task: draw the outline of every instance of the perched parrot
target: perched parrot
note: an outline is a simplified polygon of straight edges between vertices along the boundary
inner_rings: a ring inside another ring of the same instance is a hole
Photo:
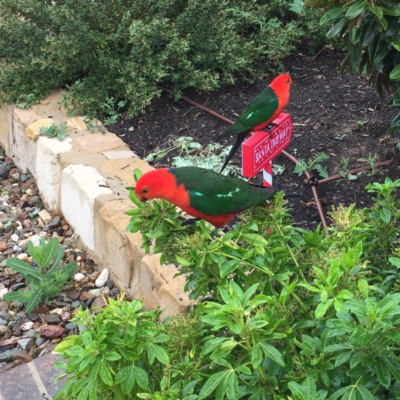
[[[162,198],[179,207],[193,217],[206,220],[217,228],[228,224],[236,214],[269,199],[276,193],[275,189],[250,185],[241,179],[225,176],[211,170],[195,167],[182,167],[178,168],[162,168],[145,173],[137,182],[135,192],[140,201],[156,198]]]
[[[222,172],[248,134],[264,128],[280,115],[287,104],[289,99],[289,91],[292,80],[290,76],[286,74],[281,74],[276,77],[267,88],[262,91],[259,95],[255,97],[243,111],[233,125],[223,132],[222,136],[228,136],[235,135],[236,139],[220,171]]]

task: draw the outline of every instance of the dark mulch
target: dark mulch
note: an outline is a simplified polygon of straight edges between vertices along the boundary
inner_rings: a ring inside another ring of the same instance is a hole
[[[355,76],[340,75],[340,63],[344,56],[342,52],[325,49],[316,56],[310,56],[305,49],[285,60],[285,69],[293,78],[290,101],[285,111],[291,114],[294,126],[292,142],[286,150],[298,158],[307,160],[317,152],[323,152],[330,155],[330,159],[324,162],[330,175],[336,174],[342,169],[340,160],[344,157],[349,158],[349,170],[367,165],[362,159],[377,154],[376,162],[394,159],[393,165],[381,168],[372,176],[368,173],[360,173],[355,181],[341,180],[319,186],[318,190],[325,212],[329,211],[333,205],[355,203],[361,207],[371,205],[371,196],[363,189],[367,184],[376,181],[383,181],[386,176],[396,179],[400,178],[398,166],[399,153],[396,146],[399,139],[397,135],[386,136],[386,131],[397,112],[387,106],[388,98],[381,100],[373,87],[369,88],[365,79]],[[142,158],[164,144],[169,137],[192,136],[195,141],[205,145],[216,140],[227,124],[182,100],[175,102],[164,92],[160,99],[155,100],[143,116],[132,118],[123,115],[120,122],[108,128],[124,140],[136,154]],[[272,80],[272,77],[250,84],[239,80],[235,86],[224,87],[211,93],[200,93],[190,89],[184,95],[233,120],[253,98]],[[293,173],[294,165],[281,155],[273,163],[285,166],[283,174],[274,176],[274,186],[280,189],[301,194],[303,198],[290,200],[294,223],[307,228],[313,228],[320,222],[310,189],[305,183],[303,178]],[[169,165],[169,157],[157,162],[156,167]],[[233,139],[224,139],[220,143],[231,144]],[[240,164],[239,154],[233,161]],[[357,121],[366,121],[362,127]]]

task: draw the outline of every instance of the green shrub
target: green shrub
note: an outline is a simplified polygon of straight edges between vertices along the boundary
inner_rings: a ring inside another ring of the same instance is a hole
[[[205,91],[212,90],[225,83],[233,83],[238,76],[249,78],[262,75],[269,68],[276,67],[286,55],[290,53],[310,25],[315,26],[315,13],[296,14],[301,10],[300,2],[249,0],[231,0],[223,2],[219,0],[158,0],[151,2],[144,0],[129,1],[125,0],[108,1],[74,0],[52,2],[47,0],[1,0],[0,5],[0,103],[21,101],[25,105],[27,99],[39,98],[61,85],[68,88],[62,101],[68,109],[79,108],[91,118],[95,116],[111,120],[118,110],[110,110],[110,104],[123,104],[123,100],[129,102],[129,113],[133,115],[144,109],[161,90],[157,85],[164,85],[173,89],[176,98],[180,96],[181,90],[190,87]]]
[[[375,85],[379,94],[383,96],[384,88],[393,92],[393,96],[389,103],[390,107],[400,108],[400,5],[396,2],[389,0],[370,1],[364,0],[349,1],[341,0],[306,0],[305,5],[316,7],[324,7],[327,12],[323,16],[320,21],[321,25],[329,25],[330,29],[327,35],[329,39],[342,38],[348,50],[342,64],[342,69],[347,70],[352,74],[368,75],[370,85]],[[400,131],[400,112],[392,122],[390,131]]]
[[[64,249],[61,247],[57,238],[50,239],[47,243],[41,238],[39,246],[34,246],[30,240],[28,244],[28,251],[36,265],[36,268],[28,263],[17,258],[9,258],[7,261],[7,266],[22,275],[28,284],[27,289],[8,293],[4,295],[4,300],[25,303],[27,312],[31,311],[42,301],[46,302],[59,293],[61,288],[72,278],[78,267],[76,263],[69,263],[60,267],[64,254]]]

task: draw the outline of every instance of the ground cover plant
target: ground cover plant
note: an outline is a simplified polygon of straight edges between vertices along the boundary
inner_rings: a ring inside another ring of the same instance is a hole
[[[164,85],[172,89],[176,98],[180,98],[181,90],[190,87],[209,92],[224,83],[233,83],[238,76],[252,78],[265,74],[265,67],[276,69],[283,58],[292,51],[304,35],[311,35],[314,44],[324,40],[324,30],[317,28],[320,11],[303,10],[299,1],[230,0],[225,2],[214,0],[193,1],[183,0],[157,0],[150,3],[146,0],[126,0],[108,1],[76,0],[60,1],[0,0],[0,104],[18,102],[23,108],[60,86],[65,87],[63,102],[68,109],[80,109],[82,114],[100,117],[106,124],[115,122],[121,107],[127,106],[131,115],[141,112],[161,90],[158,85]]]
[[[136,207],[127,212],[132,218],[128,229],[133,232],[141,230],[146,251],[161,252],[163,263],[176,263],[187,278],[186,288],[199,302],[189,314],[170,318],[161,323],[157,321],[158,311],[143,311],[140,299],[132,302],[113,301],[108,308],[95,315],[81,310],[73,320],[85,331],[82,335],[70,336],[56,348],[66,357],[63,366],[70,375],[57,399],[132,399],[288,399],[400,399],[400,296],[398,289],[400,254],[397,239],[399,233],[400,203],[396,196],[400,183],[387,178],[384,182],[370,184],[365,188],[375,200],[370,208],[338,207],[331,212],[332,226],[326,231],[319,229],[312,231],[292,226],[286,202],[280,193],[268,205],[256,207],[244,213],[230,231],[215,238],[210,237],[213,227],[201,222],[194,226],[181,226],[183,218],[172,204],[159,200],[139,203],[131,189],[131,198]]]

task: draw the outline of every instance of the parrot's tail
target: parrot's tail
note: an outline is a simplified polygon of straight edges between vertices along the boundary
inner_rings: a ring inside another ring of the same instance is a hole
[[[247,135],[248,132],[244,132],[237,135],[236,136],[235,141],[226,159],[225,160],[219,173],[222,173],[226,166],[234,155],[236,151],[244,140]]]

